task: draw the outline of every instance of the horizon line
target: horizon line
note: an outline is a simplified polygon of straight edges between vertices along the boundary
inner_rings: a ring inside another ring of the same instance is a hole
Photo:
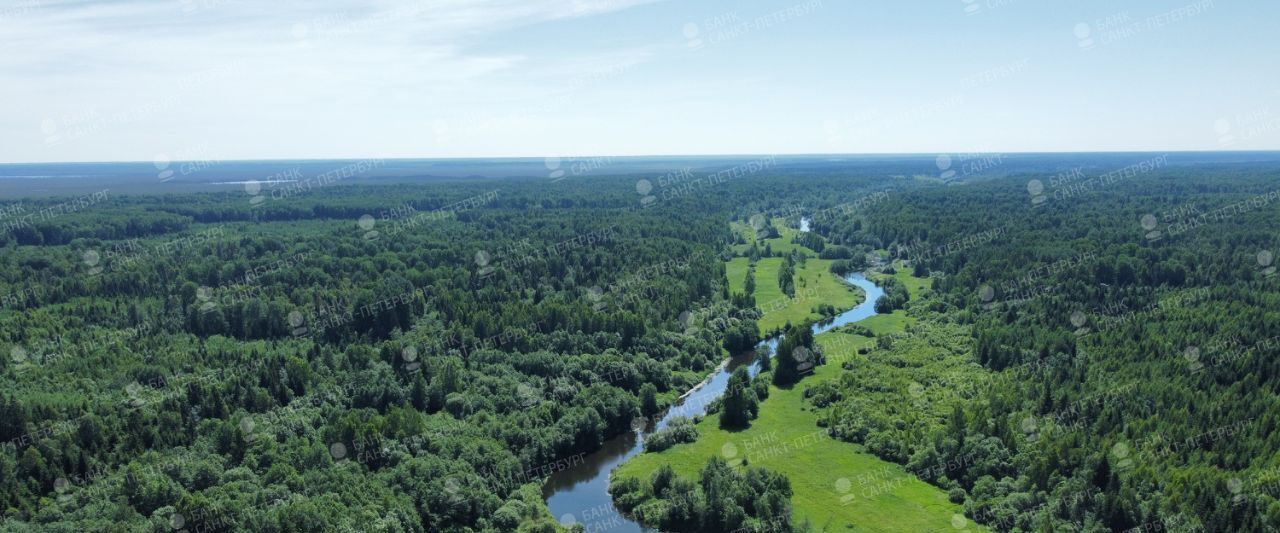
[[[247,159],[236,158],[186,159],[172,159],[168,162],[216,161],[234,163],[320,161],[456,161],[501,159],[522,160],[543,160],[555,158],[566,160],[604,158],[702,158],[725,157],[818,157],[931,156],[965,154],[1004,155],[1046,155],[1152,153],[1179,154],[1215,154],[1280,153],[1280,148],[1271,149],[1219,150],[1200,149],[1196,150],[1074,150],[1052,151],[963,151],[881,152],[854,152],[834,153],[812,152],[762,153],[652,154],[608,155],[494,156],[385,157],[342,157],[320,158],[313,157],[291,158],[286,157]],[[148,160],[123,160],[0,162],[0,167],[22,165],[79,165],[102,164],[154,164],[156,159]]]

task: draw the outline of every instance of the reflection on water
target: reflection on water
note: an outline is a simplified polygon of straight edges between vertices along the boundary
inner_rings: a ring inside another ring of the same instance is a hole
[[[548,478],[543,487],[543,495],[551,512],[563,524],[581,523],[590,531],[604,531],[622,533],[650,532],[654,530],[642,527],[616,510],[607,491],[610,473],[615,468],[642,451],[643,436],[667,426],[670,420],[677,417],[692,417],[705,414],[709,404],[723,393],[732,372],[741,366],[748,365],[752,377],[759,372],[759,366],[752,353],[732,357],[706,381],[695,387],[673,406],[655,423],[651,421],[641,430],[626,433],[605,442],[601,449],[585,457],[582,463],[571,468],[557,472]],[[850,274],[845,280],[863,289],[867,296],[861,304],[813,327],[814,335],[875,315],[874,303],[885,292],[860,274]],[[778,344],[779,338],[774,337],[761,342],[772,355]],[[808,220],[803,218],[801,229],[807,232]]]

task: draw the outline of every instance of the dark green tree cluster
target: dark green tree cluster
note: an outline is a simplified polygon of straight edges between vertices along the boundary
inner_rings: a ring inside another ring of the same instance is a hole
[[[752,386],[752,379],[746,366],[739,366],[730,376],[723,396],[721,400],[720,427],[728,429],[742,429],[748,427],[750,423],[758,414],[760,400]]]
[[[682,532],[723,531],[766,532],[788,532],[805,530],[792,523],[790,500],[792,489],[784,476],[756,467],[736,469],[718,457],[712,457],[702,470],[698,482],[677,476],[668,465],[658,469],[647,482],[634,477],[614,480],[609,489],[620,508],[633,514],[644,523],[653,524],[665,531]]]
[[[782,293],[790,298],[795,298],[795,259],[792,254],[788,254],[778,271],[777,279],[779,287]]]
[[[130,530],[184,518],[189,529],[256,531],[324,530],[449,531],[555,527],[527,471],[598,448],[605,439],[628,430],[635,417],[659,413],[663,399],[692,386],[720,362],[725,331],[707,324],[728,322],[723,266],[715,253],[732,238],[720,212],[635,210],[624,178],[549,192],[543,183],[523,180],[486,180],[418,185],[334,187],[255,209],[242,194],[120,197],[86,213],[53,219],[67,238],[46,231],[39,242],[9,239],[0,255],[0,287],[8,297],[0,311],[0,376],[0,499],[8,526],[21,530]],[[487,204],[452,213],[430,210],[494,190],[502,191]],[[694,328],[681,325],[681,313],[703,310]],[[85,232],[114,215],[107,232]]]
[[[796,383],[806,374],[811,373],[814,366],[820,364],[821,356],[820,351],[815,344],[812,329],[807,323],[789,327],[777,348],[772,379],[773,384],[782,387],[787,387]]]
[[[1273,404],[1280,377],[1275,309],[1280,293],[1264,251],[1275,251],[1280,203],[1274,200],[1276,169],[1263,165],[1221,164],[1202,166],[1174,166],[1112,183],[1106,189],[1077,194],[1053,194],[1036,204],[1026,191],[1027,177],[972,183],[965,187],[909,191],[866,211],[860,231],[833,223],[837,243],[873,243],[911,261],[917,272],[934,272],[931,296],[909,304],[909,314],[969,331],[972,360],[984,366],[989,377],[971,382],[941,382],[929,387],[952,387],[964,399],[929,421],[914,414],[880,421],[875,413],[846,408],[832,426],[842,438],[867,443],[868,448],[948,490],[972,518],[1001,531],[1176,529],[1219,531],[1266,531],[1280,523],[1280,500],[1270,484],[1280,439],[1274,430],[1280,419]],[[813,397],[852,405],[855,389],[822,391]],[[903,391],[903,400],[930,410],[927,393]],[[872,357],[898,358],[891,341]],[[915,431],[895,431],[894,423],[915,426]]]
[[[669,421],[667,427],[645,436],[644,445],[645,452],[661,452],[677,444],[695,442],[699,434],[694,420],[684,417],[678,417]]]
[[[909,293],[907,289],[897,278],[891,277],[880,278],[882,280],[877,283],[885,290],[885,294],[879,297],[874,304],[876,313],[889,313],[895,310],[904,308],[909,299]]]
[[[824,238],[820,235],[811,231],[809,232],[799,232],[793,237],[792,242],[798,244],[816,252],[822,254],[825,250],[826,243]]]

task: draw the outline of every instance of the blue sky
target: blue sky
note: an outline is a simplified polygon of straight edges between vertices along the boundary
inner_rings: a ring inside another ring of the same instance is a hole
[[[0,99],[0,162],[399,157],[568,156],[666,154],[964,152],[1280,149],[1280,35],[1273,30],[1280,3],[1233,0],[1157,1],[936,0],[923,2],[566,0],[257,1],[243,0],[4,0],[0,8]]]

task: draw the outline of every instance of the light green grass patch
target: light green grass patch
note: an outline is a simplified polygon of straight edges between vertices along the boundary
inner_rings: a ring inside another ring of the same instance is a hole
[[[648,478],[660,465],[671,465],[678,475],[695,478],[708,459],[715,456],[769,469],[787,475],[793,489],[793,509],[797,520],[809,519],[817,531],[914,531],[951,530],[951,517],[963,511],[960,506],[950,503],[942,490],[919,480],[899,466],[861,451],[860,446],[831,439],[817,424],[818,415],[806,405],[802,393],[808,384],[836,377],[842,370],[834,365],[825,365],[790,390],[771,387],[769,398],[762,404],[760,415],[747,430],[731,432],[720,429],[718,415],[707,416],[698,426],[700,436],[696,442],[678,445],[664,452],[641,454],[615,470],[614,476]],[[834,334],[823,334],[817,338],[824,343],[834,340]]]
[[[732,245],[733,252],[738,255],[746,254],[752,243],[756,243],[762,251],[768,245],[772,252],[785,254],[797,249],[816,256],[816,252],[806,247],[791,242],[795,235],[799,233],[798,229],[787,226],[784,219],[774,218],[771,223],[778,231],[780,237],[757,241],[754,228],[747,222],[731,222],[731,230],[744,238],[746,244]]]
[[[726,263],[726,276],[730,293],[740,293],[744,291],[745,277],[749,267],[749,258],[743,257],[735,257]]]
[[[758,322],[762,334],[781,329],[788,323],[796,324],[823,318],[815,310],[819,305],[828,304],[839,310],[849,309],[857,305],[865,296],[862,290],[848,283],[829,271],[831,260],[808,259],[803,267],[797,266],[794,280],[795,298],[790,298],[783,294],[778,284],[778,272],[785,260],[781,258],[763,258],[756,265],[756,285],[755,298],[757,306],[764,314]],[[744,269],[739,277],[746,275]],[[734,282],[730,277],[731,288]],[[737,286],[741,289],[742,281]]]

